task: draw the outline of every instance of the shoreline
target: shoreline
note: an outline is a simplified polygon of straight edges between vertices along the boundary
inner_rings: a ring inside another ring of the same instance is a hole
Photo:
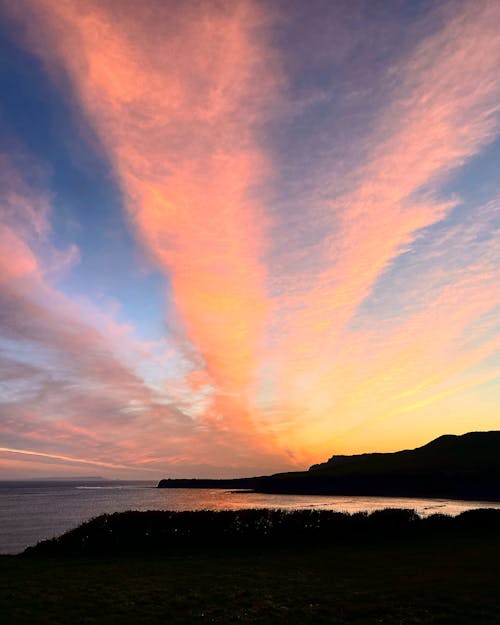
[[[452,534],[463,535],[493,531],[500,534],[500,508],[481,508],[465,511],[454,517],[438,512],[422,517],[415,510],[404,508],[387,508],[378,511],[349,513],[327,510],[242,509],[238,510],[154,511],[132,511],[101,515],[81,524],[57,537],[41,541],[19,555],[89,555],[98,553],[143,552],[152,551],[156,553],[207,547],[231,548],[250,545],[264,547],[295,545],[335,545],[341,543],[415,538],[433,539]]]
[[[303,489],[297,488],[280,488],[274,485],[270,488],[248,487],[240,487],[236,484],[229,482],[240,482],[239,478],[232,480],[216,480],[200,478],[186,479],[166,478],[160,480],[155,488],[164,489],[214,489],[225,490],[233,493],[242,494],[250,493],[272,495],[289,495],[337,497],[355,497],[425,499],[434,500],[439,499],[453,501],[496,503],[500,503],[500,494],[495,490],[493,494],[486,493],[482,496],[460,492],[455,493],[451,492],[444,493],[440,491],[431,493],[418,490],[410,493],[407,489],[394,491],[380,490],[367,490],[361,489],[356,491],[324,487]],[[252,480],[256,478],[240,478],[244,480]]]

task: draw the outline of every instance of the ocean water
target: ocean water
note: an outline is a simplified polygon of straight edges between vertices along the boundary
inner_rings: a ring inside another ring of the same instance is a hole
[[[413,508],[423,517],[437,512],[455,515],[469,509],[489,507],[500,508],[500,503],[429,499],[300,495],[275,495],[212,489],[156,489],[156,482],[135,481],[131,482],[43,482],[27,481],[0,482],[0,554],[15,554],[40,541],[60,534],[100,514],[131,510],[175,510],[265,508],[300,509],[326,509],[347,512],[370,511],[386,508]]]

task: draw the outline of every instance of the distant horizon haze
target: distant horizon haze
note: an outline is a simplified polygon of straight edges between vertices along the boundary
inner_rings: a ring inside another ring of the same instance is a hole
[[[145,482],[149,481],[155,484],[162,478],[180,479],[184,478],[191,479],[226,479],[253,477],[259,477],[267,474],[257,471],[253,474],[245,475],[227,473],[224,468],[220,468],[220,473],[214,474],[199,474],[191,475],[179,468],[179,473],[154,476],[140,477],[115,474],[92,476],[80,474],[69,475],[65,474],[49,476],[43,475],[22,475],[7,477],[0,476],[0,481],[41,481],[55,481],[96,482],[101,481],[105,482],[138,480]],[[339,455],[342,459],[366,455],[389,454],[405,451],[412,451],[435,444],[442,439],[451,438],[460,440],[463,436],[468,438],[472,435],[490,434],[499,435],[500,429],[481,432],[467,432],[460,435],[448,434],[443,434],[432,440],[426,442],[422,445],[401,449],[391,450],[385,453],[374,449],[354,454],[333,454],[309,466],[300,468],[299,470],[307,471],[320,466],[326,466]]]

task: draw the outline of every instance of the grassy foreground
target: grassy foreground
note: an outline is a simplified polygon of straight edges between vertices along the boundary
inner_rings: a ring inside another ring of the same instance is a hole
[[[500,621],[500,532],[497,523],[485,523],[480,531],[470,519],[467,523],[457,521],[455,530],[434,524],[432,531],[400,531],[393,527],[393,537],[386,530],[331,540],[289,540],[275,547],[267,541],[233,542],[232,546],[219,544],[193,548],[145,550],[125,553],[121,549],[98,554],[63,555],[61,548],[50,553],[48,547],[30,555],[0,557],[0,613],[5,624],[149,624],[244,623],[305,625],[309,624],[404,625],[498,625]],[[88,524],[83,533],[89,536]]]

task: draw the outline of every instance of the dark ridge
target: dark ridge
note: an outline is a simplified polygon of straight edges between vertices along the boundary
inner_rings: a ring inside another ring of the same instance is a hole
[[[286,510],[258,510],[173,512],[169,511],[128,512],[102,515],[56,538],[41,542],[25,551],[25,555],[99,555],[134,552],[174,553],[207,549],[289,546],[297,547],[315,544],[323,545],[368,542],[383,540],[393,541],[397,538],[438,537],[449,536],[454,533],[458,536],[489,532],[497,534],[500,529],[500,509],[478,509],[465,512],[456,517],[438,514],[423,519],[413,510],[401,509],[386,509],[369,514],[364,512],[352,514],[320,510],[287,511]]]
[[[401,470],[408,470],[419,469],[425,465],[426,469],[465,469],[476,470],[480,468],[500,467],[500,430],[489,432],[473,432],[462,435],[443,435],[416,449],[389,453],[370,453],[346,456],[342,455],[332,456],[327,462],[314,465],[308,471],[329,471],[343,465],[351,465],[392,466]]]
[[[249,489],[260,492],[277,493],[427,497],[500,501],[500,431],[486,432],[472,432],[460,436],[444,435],[419,448],[390,453],[375,453],[346,456],[334,456],[325,463],[314,465],[307,471],[284,473],[267,476],[229,480],[160,480],[158,488],[204,488]]]

